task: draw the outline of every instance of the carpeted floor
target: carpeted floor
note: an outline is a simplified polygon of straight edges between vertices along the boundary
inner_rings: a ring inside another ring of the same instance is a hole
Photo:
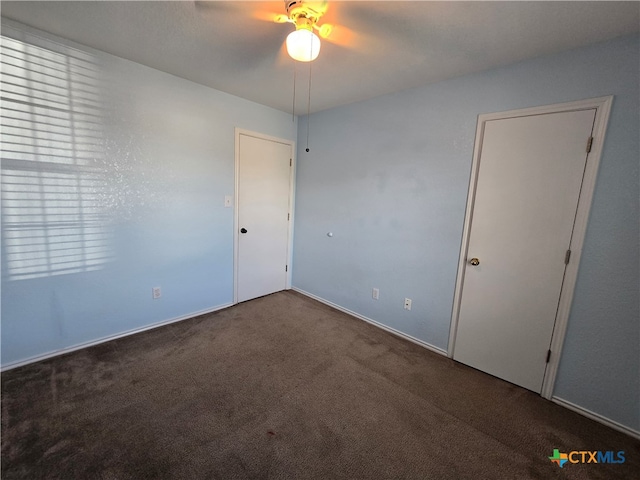
[[[565,409],[527,391],[440,356],[294,292],[288,290],[220,311],[2,373],[2,478],[7,479],[415,479],[640,479],[640,442]],[[561,452],[586,450],[625,451],[625,464],[565,464],[562,469],[548,459],[556,448]]]

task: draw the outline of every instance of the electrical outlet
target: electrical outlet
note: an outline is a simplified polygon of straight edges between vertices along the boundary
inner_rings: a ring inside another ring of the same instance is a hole
[[[373,288],[372,291],[372,298],[376,300],[380,299],[379,298],[379,289],[377,288]]]
[[[404,303],[404,309],[409,310],[411,310],[412,300],[408,298],[405,298]]]
[[[161,287],[153,287],[152,290],[152,295],[153,299],[159,299],[161,296]]]

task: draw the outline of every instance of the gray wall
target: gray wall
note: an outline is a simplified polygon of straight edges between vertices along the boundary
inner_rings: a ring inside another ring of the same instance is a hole
[[[398,93],[314,114],[310,118],[310,153],[305,153],[306,119],[300,119],[299,136],[293,286],[443,350],[447,345],[477,116],[486,113],[611,95],[615,96],[589,222],[569,324],[554,395],[637,431],[640,430],[639,231],[639,40],[633,36]],[[414,300],[411,312],[402,309],[405,296]],[[371,287],[380,288],[380,300],[372,301]]]
[[[42,34],[30,34],[14,23],[3,24],[3,34],[28,43],[5,41],[4,63],[27,66],[27,71],[4,66],[3,95],[25,102],[20,113],[5,110],[3,126],[2,283],[2,365],[6,365],[161,322],[228,305],[233,302],[233,208],[224,208],[224,196],[234,194],[234,127],[238,127],[288,139],[295,139],[296,127],[290,115],[136,64]],[[43,188],[31,194],[15,193],[16,185],[34,180]],[[161,286],[162,298],[153,301],[151,288]],[[19,227],[16,223],[29,217],[31,227]]]

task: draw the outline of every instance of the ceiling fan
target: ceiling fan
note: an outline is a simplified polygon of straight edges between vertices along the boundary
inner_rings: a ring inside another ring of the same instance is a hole
[[[287,36],[286,45],[288,54],[295,60],[303,62],[307,62],[315,60],[319,54],[321,44],[319,36],[323,38],[328,38],[334,27],[330,24],[318,25],[318,21],[326,12],[328,8],[328,1],[309,2],[302,0],[284,0],[285,8],[287,15],[282,14],[275,16],[274,21],[278,23],[293,23],[297,29]],[[317,31],[318,35],[314,32]]]
[[[267,63],[277,54],[280,65],[284,65],[282,61],[283,57],[292,58],[301,62],[309,62],[319,55],[321,40],[326,40],[337,47],[363,51],[363,35],[342,24],[339,19],[345,16],[342,12],[347,9],[347,5],[338,3],[334,4],[326,0],[315,1],[309,0],[251,1],[211,1],[195,0],[194,5],[203,14],[212,15],[212,24],[219,31],[229,30],[229,35],[234,35],[235,43],[225,45],[230,54],[236,46],[246,60],[249,54],[255,59],[253,63]],[[295,30],[289,33],[283,43],[282,28],[268,29],[267,24],[274,26],[285,23],[294,24]],[[237,26],[241,26],[242,35],[235,35],[238,31]],[[258,26],[256,20],[263,25]],[[349,10],[356,8],[349,6]]]
[[[305,0],[283,0],[279,2],[251,1],[194,1],[194,5],[201,13],[212,15],[211,25],[220,33],[227,31],[234,36],[234,41],[225,44],[225,50],[230,58],[240,54],[244,60],[243,65],[263,65],[274,62],[280,71],[287,65],[293,66],[293,102],[292,112],[297,114],[296,101],[304,90],[295,90],[301,80],[309,83],[306,92],[307,115],[310,111],[312,62],[319,56],[321,38],[338,47],[353,50],[361,48],[361,35],[350,28],[343,25],[339,18],[341,11],[346,8],[343,4],[332,5],[326,0],[317,1]],[[293,31],[285,32],[278,24],[289,23],[294,25]],[[300,62],[306,62],[309,68],[307,73],[295,66]],[[296,78],[301,74],[303,78]],[[283,62],[285,58],[290,61]]]

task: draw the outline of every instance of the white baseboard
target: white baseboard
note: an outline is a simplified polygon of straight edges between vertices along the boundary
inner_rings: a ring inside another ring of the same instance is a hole
[[[320,302],[356,318],[362,320],[386,331],[420,346],[436,353],[447,356],[447,351],[402,332],[387,326],[374,320],[345,308],[332,302],[300,289],[296,287],[292,287],[292,290],[309,297]]]
[[[38,355],[4,365],[0,368],[0,372],[2,372],[29,364],[33,363],[96,345],[120,338],[139,333],[173,323],[210,313],[230,307],[234,303],[229,303],[212,308],[169,319],[113,335],[108,336],[87,342],[78,344],[72,346]]]
[[[591,411],[573,403],[555,396],[550,399],[555,403],[595,421],[640,440],[640,432],[621,424],[601,415]]]

